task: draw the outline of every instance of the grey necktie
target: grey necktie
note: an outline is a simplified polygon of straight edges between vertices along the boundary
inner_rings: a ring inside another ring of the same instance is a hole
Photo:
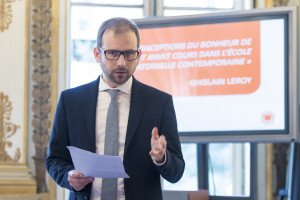
[[[118,101],[117,103],[118,90],[114,89],[116,90],[108,90],[109,93],[111,97],[111,101],[108,109],[106,125],[105,137],[104,154],[106,155],[117,156],[118,154],[119,141],[118,140],[119,125],[118,118]],[[103,178],[102,184],[101,199],[102,200],[116,200],[117,198],[117,178]]]

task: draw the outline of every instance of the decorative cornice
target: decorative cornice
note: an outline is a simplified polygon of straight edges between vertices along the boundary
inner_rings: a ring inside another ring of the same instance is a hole
[[[33,57],[33,64],[34,68],[32,78],[33,82],[34,82],[32,94],[33,100],[32,110],[34,114],[33,116],[32,125],[34,127],[32,140],[35,145],[36,154],[33,158],[35,162],[35,166],[37,186],[37,192],[39,193],[48,192],[45,175],[45,162],[48,148],[47,147],[49,141],[50,123],[50,104],[51,90],[50,86],[51,76],[51,18],[52,20],[51,12],[52,0],[32,0],[33,8],[33,27],[32,32],[33,40],[32,49],[34,54]]]
[[[10,100],[9,99],[8,95],[6,95],[2,92],[0,92],[0,164],[6,164],[17,163],[21,156],[20,148],[17,148],[15,154],[14,158],[11,158],[7,153],[5,149],[7,147],[11,147],[13,143],[8,140],[8,139],[15,134],[17,130],[20,126],[13,124],[10,120],[11,113],[13,108],[12,109],[12,104]]]
[[[0,31],[3,32],[4,32],[4,30],[8,29],[10,24],[12,23],[13,14],[12,13],[11,3],[15,2],[15,0],[0,0]]]

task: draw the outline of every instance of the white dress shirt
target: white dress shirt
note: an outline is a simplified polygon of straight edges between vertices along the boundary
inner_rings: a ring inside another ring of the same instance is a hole
[[[99,83],[99,91],[96,109],[96,153],[103,155],[104,153],[105,129],[106,125],[106,121],[108,109],[111,99],[109,93],[104,90],[111,89],[103,80],[101,75]],[[132,83],[132,76],[128,81],[118,88],[113,88],[119,90],[118,98],[119,116],[119,155],[123,160],[124,149],[128,120],[130,104],[131,93]],[[99,200],[101,196],[102,178],[96,178],[92,185],[91,200]],[[118,189],[117,200],[125,200],[124,186],[124,182],[123,178],[118,178]]]
[[[104,90],[113,89],[104,82],[101,75],[99,83],[99,91],[96,109],[96,153],[104,155],[105,130],[106,125],[106,121],[108,109],[111,99],[110,94]],[[133,77],[130,77],[129,80],[119,87],[115,88],[119,90],[118,97],[119,121],[119,156],[123,159],[125,143],[128,121],[130,105],[131,93]],[[93,182],[91,194],[91,200],[99,200],[101,196],[102,178],[95,178],[95,181]],[[120,200],[125,200],[124,183],[124,178],[118,178],[118,186],[117,192],[118,190],[117,199]],[[153,160],[154,164],[160,166],[166,163],[166,152],[164,162],[158,163]]]

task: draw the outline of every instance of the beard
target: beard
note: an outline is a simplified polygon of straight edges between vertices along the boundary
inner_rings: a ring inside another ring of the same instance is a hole
[[[131,75],[128,70],[120,68],[115,70],[114,70],[109,74],[108,75],[109,80],[119,85],[123,84],[129,79]],[[116,72],[120,72],[121,71],[123,75],[116,75]]]
[[[131,66],[125,67],[124,66],[110,65],[110,63],[107,63],[103,62],[102,57],[100,57],[100,66],[102,70],[104,77],[102,78],[106,79],[107,83],[110,87],[114,86],[115,87],[122,85],[128,81],[129,79],[133,74],[136,68],[136,63],[131,63]]]
[[[104,75],[108,80],[108,81],[112,82],[112,83],[117,85],[121,85],[128,81],[128,80],[131,76],[132,75],[129,71],[129,70],[123,67],[119,67],[119,68],[113,70],[109,72],[104,68],[102,68],[103,73]]]

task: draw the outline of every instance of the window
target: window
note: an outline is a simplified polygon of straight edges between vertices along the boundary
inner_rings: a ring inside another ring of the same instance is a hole
[[[178,0],[163,0],[162,12],[164,16],[173,16],[184,15],[201,14],[217,12],[221,12],[233,10],[248,9],[252,8],[251,7],[251,1],[249,0],[243,0],[239,1],[231,0],[203,0],[199,1],[189,0],[182,1]]]
[[[164,16],[188,15],[195,14],[203,14],[213,12],[223,11],[225,10],[234,9],[234,5],[233,0],[213,0],[195,1],[191,0],[183,1],[179,1],[165,0],[164,3]]]
[[[169,190],[180,190],[184,191],[193,190],[197,190],[198,188],[198,174],[197,165],[198,167],[197,160],[197,145],[195,144],[183,144],[181,146],[182,148],[182,152],[184,157],[185,163],[185,170],[183,176],[180,181],[175,184],[172,184],[166,181],[163,181],[163,188]]]
[[[242,199],[252,199],[253,193],[253,187],[250,185],[256,183],[256,177],[255,163],[256,156],[255,152],[256,146],[248,143],[223,143],[197,144],[187,144],[182,144],[183,153],[186,164],[186,168],[182,178],[178,183],[171,184],[163,180],[163,190],[178,190],[191,191],[201,189],[208,189],[211,198],[215,197],[217,199],[225,199],[235,197],[239,197]],[[251,173],[254,176],[250,176]]]
[[[94,61],[93,50],[96,45],[96,41],[98,29],[101,23],[107,19],[115,17],[117,12],[120,17],[132,18],[131,19],[143,17],[143,4],[142,0],[135,0],[125,4],[122,0],[117,1],[101,0],[103,1],[96,0],[82,1],[76,0],[72,0],[71,5],[70,29],[71,37],[71,50],[69,74],[69,87],[75,87],[85,83],[91,82],[97,78],[101,72],[100,65]]]
[[[236,144],[230,143],[213,143],[208,145],[209,167],[209,194],[213,196],[250,196],[250,143],[243,144],[237,143]]]

